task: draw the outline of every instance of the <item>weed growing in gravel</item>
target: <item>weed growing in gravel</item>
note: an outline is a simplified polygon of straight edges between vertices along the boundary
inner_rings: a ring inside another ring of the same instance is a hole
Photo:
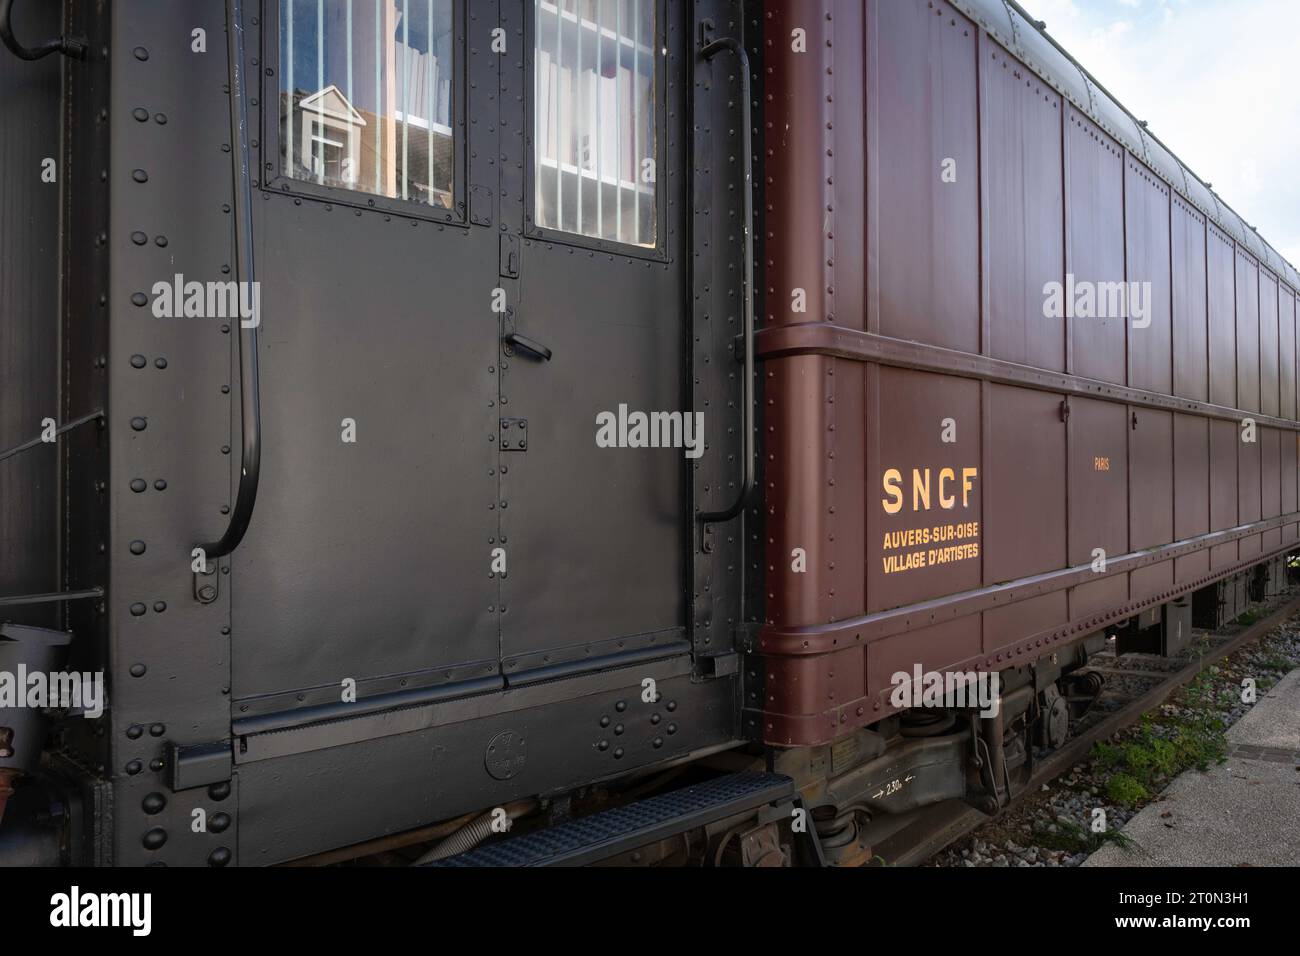
[[[1106,775],[1105,788],[1108,798],[1118,804],[1132,807],[1141,804],[1178,774],[1193,767],[1204,771],[1213,763],[1222,762],[1227,752],[1224,722],[1219,715],[1225,705],[1210,680],[1199,677],[1185,690],[1182,705],[1159,717],[1148,715],[1119,742],[1094,744],[1092,759],[1098,771]]]
[[[1035,829],[1033,835],[1035,845],[1045,849],[1065,852],[1071,854],[1095,852],[1108,842],[1123,847],[1129,846],[1133,841],[1119,830],[1108,829],[1100,833],[1094,833],[1075,822],[1058,818],[1055,831],[1039,828]]]

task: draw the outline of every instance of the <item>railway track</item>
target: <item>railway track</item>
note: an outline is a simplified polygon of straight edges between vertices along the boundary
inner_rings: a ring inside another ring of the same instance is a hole
[[[1133,694],[1116,708],[1093,720],[1091,712],[1082,719],[1079,727],[1064,745],[1036,763],[1031,774],[1019,777],[1019,787],[1001,813],[1020,804],[1024,798],[1089,756],[1092,747],[1138,721],[1145,714],[1161,705],[1171,694],[1192,682],[1202,671],[1241,648],[1256,641],[1300,611],[1300,592],[1292,590],[1276,601],[1264,616],[1234,634],[1209,633],[1210,645],[1200,656],[1168,671],[1142,667],[1122,667],[1109,664],[1090,665],[1090,669],[1103,673],[1107,677],[1140,678],[1157,681]],[[960,803],[954,805],[942,804],[918,813],[916,820],[874,847],[875,858],[891,866],[919,866],[948,846],[995,818]]]

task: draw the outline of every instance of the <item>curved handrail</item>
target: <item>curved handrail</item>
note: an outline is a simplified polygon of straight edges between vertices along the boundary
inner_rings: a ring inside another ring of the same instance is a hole
[[[754,256],[753,219],[751,82],[749,58],[742,44],[734,38],[721,38],[706,44],[701,50],[701,58],[709,60],[722,51],[732,52],[739,61],[741,73],[743,125],[742,142],[745,183],[744,196],[744,265],[743,278],[744,320],[743,341],[744,363],[743,401],[743,444],[744,470],[740,492],[731,506],[721,511],[699,513],[697,517],[706,531],[709,524],[727,521],[739,515],[747,504],[755,486],[754,411],[754,297],[753,264]]]
[[[35,47],[26,47],[19,42],[13,33],[11,21],[13,0],[0,0],[0,39],[8,49],[21,59],[29,61],[38,60],[53,53],[59,53],[77,59],[85,59],[88,45],[84,38],[76,37],[57,37]]]
[[[248,322],[240,317],[239,341],[242,446],[240,476],[236,500],[226,531],[218,541],[202,547],[204,561],[229,555],[239,546],[249,526],[256,501],[260,472],[261,450],[261,429],[258,354],[258,327],[260,323],[260,295],[249,295],[256,311]],[[244,95],[244,39],[241,0],[226,0],[230,119],[232,145],[233,209],[235,232],[235,278],[238,283],[248,283],[251,289],[256,280],[251,219],[252,195],[247,106]]]

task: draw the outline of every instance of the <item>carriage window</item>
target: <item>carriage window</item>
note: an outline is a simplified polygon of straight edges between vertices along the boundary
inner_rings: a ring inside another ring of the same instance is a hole
[[[534,189],[536,225],[591,237],[650,247],[656,244],[656,0],[534,0],[536,12]]]
[[[283,0],[280,7],[281,68],[280,111],[281,168],[286,177],[449,209],[453,207],[453,0]]]

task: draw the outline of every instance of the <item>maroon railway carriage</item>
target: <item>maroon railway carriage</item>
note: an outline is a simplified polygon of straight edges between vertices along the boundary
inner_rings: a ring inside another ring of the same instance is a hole
[[[1080,639],[1155,609],[1173,620],[1186,595],[1293,550],[1297,540],[1297,272],[1017,9],[1002,2],[770,3],[764,17],[765,323],[757,338],[764,390],[767,617],[754,642],[766,673],[763,695],[748,699],[747,726],[771,745],[817,745],[888,716],[895,672],[1001,670],[1070,655]],[[1044,315],[1047,285],[1150,282],[1144,318]],[[790,571],[794,548],[807,549],[807,573]],[[791,50],[790,35],[807,29],[807,53]],[[795,288],[807,294],[807,314],[789,308]]]

